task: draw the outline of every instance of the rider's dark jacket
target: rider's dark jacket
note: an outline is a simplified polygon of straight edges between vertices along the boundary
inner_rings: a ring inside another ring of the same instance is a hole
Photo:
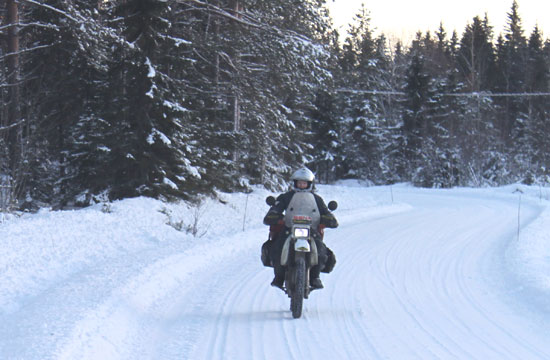
[[[270,209],[264,218],[263,223],[266,225],[277,225],[279,221],[284,217],[283,214],[290,203],[292,198],[296,192],[292,190],[278,196],[274,205]],[[317,194],[313,193],[321,217],[320,224],[326,227],[333,228],[338,227],[338,223],[335,217],[329,210],[321,197]]]

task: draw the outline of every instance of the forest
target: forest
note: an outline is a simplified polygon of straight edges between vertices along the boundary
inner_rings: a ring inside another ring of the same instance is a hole
[[[323,0],[3,0],[0,12],[0,210],[35,210],[42,207],[65,208],[143,195],[166,200],[192,200],[222,192],[249,191],[255,185],[281,191],[294,168],[306,164],[323,184],[353,177],[374,185],[406,182],[420,187],[495,186],[516,182],[550,184],[550,42],[538,28],[522,28],[520,1],[512,1],[503,33],[495,34],[488,14],[474,15],[461,33],[447,33],[444,20],[435,32],[420,30],[410,44],[389,41],[384,34],[374,33],[368,8],[361,8],[346,34],[337,34]]]

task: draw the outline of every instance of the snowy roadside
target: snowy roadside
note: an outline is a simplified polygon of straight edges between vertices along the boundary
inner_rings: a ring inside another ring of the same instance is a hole
[[[523,293],[520,298],[525,299],[537,297],[541,300],[537,305],[543,305],[546,311],[550,311],[550,304],[548,300],[550,296],[550,188],[537,186],[528,186],[520,184],[514,184],[502,187],[488,189],[484,191],[495,196],[514,197],[518,207],[518,220],[523,221],[522,208],[527,205],[535,205],[542,209],[540,215],[527,226],[519,228],[517,233],[511,241],[506,253],[505,263],[509,266],[510,271],[516,277],[515,281],[520,289],[515,291]],[[473,191],[483,191],[475,188]],[[472,191],[468,189],[463,191]]]
[[[256,189],[250,194],[219,194],[220,200],[208,199],[197,206],[180,203],[165,203],[147,198],[129,199],[72,211],[52,211],[45,209],[36,214],[5,217],[0,225],[0,317],[0,357],[37,358],[70,358],[83,349],[103,349],[107,358],[117,358],[112,343],[121,336],[120,342],[124,343],[139,327],[133,326],[136,319],[119,308],[120,299],[124,299],[144,313],[153,313],[163,306],[171,291],[179,290],[193,272],[202,271],[208,266],[249,249],[257,249],[258,263],[260,246],[267,236],[267,228],[261,223],[267,208],[265,197],[272,194],[262,189]],[[389,202],[384,189],[379,197],[375,188],[358,188],[321,186],[319,192],[326,200],[335,199],[339,201],[341,214],[358,219],[402,210]],[[96,333],[100,325],[111,339],[106,343],[97,343],[97,338],[90,338],[89,333]]]
[[[246,195],[236,194],[231,197],[232,202],[226,205],[210,200],[197,207],[191,207],[185,204],[168,204],[148,198],[138,198],[114,202],[106,207],[99,205],[77,211],[51,211],[45,210],[33,215],[25,215],[20,218],[11,217],[0,226],[0,237],[2,244],[0,251],[0,313],[15,311],[24,302],[26,297],[39,293],[53,284],[98,263],[114,259],[125,257],[163,245],[176,244],[186,247],[191,247],[205,237],[211,237],[223,235],[225,231],[234,232],[240,227],[242,232]],[[250,209],[244,226],[256,226],[258,209],[254,209],[254,201],[250,201]],[[186,229],[194,227],[197,233],[196,238]]]
[[[62,280],[103,262],[125,257],[161,246],[177,245],[179,250],[188,248],[247,230],[265,228],[262,224],[262,219],[267,209],[264,200],[270,193],[262,189],[256,189],[250,194],[219,194],[222,201],[208,199],[198,206],[190,206],[184,203],[165,203],[147,198],[130,199],[73,211],[50,211],[45,209],[36,214],[26,214],[20,217],[8,216],[0,225],[0,314],[14,312],[29,299]],[[369,216],[395,210],[396,205],[392,207],[389,192],[380,188],[372,188],[341,186],[320,186],[320,193],[326,200],[334,199],[339,200],[341,213],[353,211],[359,216]],[[259,248],[264,239],[257,239]]]
[[[517,299],[517,304],[523,304],[524,308],[533,314],[534,319],[540,318],[539,313],[550,313],[550,189],[534,186],[520,186],[510,188],[518,198],[518,212],[521,218],[521,208],[524,202],[529,202],[542,206],[542,211],[538,217],[525,228],[521,228],[507,250],[505,261],[514,277],[511,283],[510,293]]]

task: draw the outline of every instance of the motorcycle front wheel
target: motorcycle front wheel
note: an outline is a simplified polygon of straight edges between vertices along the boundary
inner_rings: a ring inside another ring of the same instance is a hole
[[[295,258],[294,271],[294,287],[291,296],[291,302],[290,307],[292,314],[293,318],[301,318],[306,282],[306,264],[304,256],[299,256]]]

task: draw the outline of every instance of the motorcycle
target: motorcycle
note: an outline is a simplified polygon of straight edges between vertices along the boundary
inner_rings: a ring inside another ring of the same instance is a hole
[[[312,212],[311,198],[304,194],[304,199],[299,199],[303,193],[298,193],[294,195],[293,200],[297,200],[294,206],[290,206],[285,213],[284,222],[286,227],[290,229],[290,233],[284,243],[281,255],[281,265],[286,267],[284,291],[290,299],[290,308],[293,318],[300,318],[302,313],[303,303],[303,299],[308,299],[309,295],[313,289],[310,285],[310,269],[314,266],[318,264],[318,256],[317,247],[314,238],[314,232],[316,232],[320,222],[320,216],[318,212]],[[329,210],[334,211],[338,205],[336,201],[330,201],[327,206]],[[275,199],[272,195],[266,198],[266,203],[270,206],[275,205]]]

